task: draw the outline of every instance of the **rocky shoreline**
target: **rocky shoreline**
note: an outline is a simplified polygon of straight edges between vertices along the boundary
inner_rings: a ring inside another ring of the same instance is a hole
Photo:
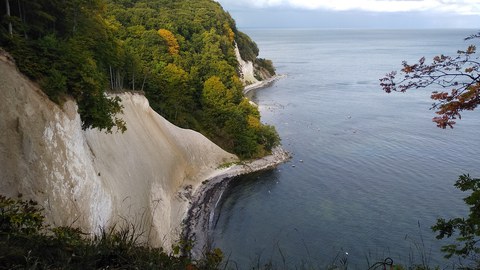
[[[258,171],[272,169],[278,165],[285,162],[291,158],[290,154],[280,147],[277,147],[273,150],[271,155],[255,160],[231,166],[227,168],[218,170],[206,180],[203,183],[194,193],[192,198],[190,207],[187,213],[187,216],[183,223],[182,239],[191,242],[193,246],[189,253],[195,258],[200,258],[206,250],[211,249],[211,232],[216,208],[221,199],[224,192],[231,182],[237,179],[234,177]]]
[[[267,79],[245,86],[243,92],[244,95],[251,91],[259,89],[268,87],[272,85],[275,81],[280,79],[286,77],[286,75],[276,75]]]

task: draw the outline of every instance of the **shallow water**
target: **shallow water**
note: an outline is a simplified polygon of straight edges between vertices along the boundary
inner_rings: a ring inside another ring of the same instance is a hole
[[[399,68],[402,60],[415,61],[424,55],[429,59],[440,53],[452,55],[469,44],[462,39],[472,34],[475,30],[339,30],[245,29],[246,33],[256,41],[261,51],[261,57],[272,59],[279,73],[288,75],[268,88],[255,92],[253,98],[259,105],[264,122],[275,125],[282,138],[283,146],[293,154],[293,159],[275,170],[242,177],[224,195],[214,233],[214,244],[222,249],[232,263],[243,269],[271,260],[279,266],[298,266],[304,263],[322,268],[347,256],[350,269],[366,269],[368,264],[389,256],[397,263],[421,263],[423,259],[433,264],[447,265],[438,249],[447,242],[435,240],[430,228],[438,217],[451,217],[466,214],[462,198],[464,194],[454,189],[453,184],[460,174],[480,175],[477,154],[480,144],[480,115],[476,112],[465,113],[453,130],[439,130],[431,120],[435,113],[429,110],[431,89],[413,91],[406,94],[386,94],[381,91],[378,80],[387,72]]]

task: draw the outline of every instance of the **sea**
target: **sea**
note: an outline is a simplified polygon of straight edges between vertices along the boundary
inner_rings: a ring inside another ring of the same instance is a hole
[[[260,50],[260,57],[272,60],[278,74],[285,75],[271,86],[251,93],[250,97],[259,107],[263,122],[275,126],[281,137],[283,147],[293,155],[291,160],[273,170],[256,173],[238,178],[224,194],[217,208],[212,232],[213,246],[222,249],[229,268],[238,269],[267,268],[272,266],[276,269],[368,269],[376,263],[385,261],[406,266],[421,265],[439,266],[443,269],[451,269],[461,263],[458,259],[445,259],[440,247],[453,241],[437,240],[431,228],[438,218],[464,217],[469,211],[461,198],[468,196],[453,186],[459,175],[467,173],[480,178],[479,154],[480,144],[480,112],[474,111],[464,112],[453,129],[440,129],[431,121],[435,115],[430,97],[434,87],[390,94],[383,92],[378,80],[388,72],[400,69],[402,61],[413,63],[425,56],[428,63],[436,55],[456,55],[457,51],[477,41],[463,39],[477,33],[479,29],[393,30],[322,29],[241,29],[256,42]]]

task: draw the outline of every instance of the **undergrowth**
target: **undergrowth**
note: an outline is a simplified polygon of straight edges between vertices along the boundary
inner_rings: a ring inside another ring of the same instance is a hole
[[[174,248],[172,253],[167,253],[163,248],[153,248],[138,242],[141,232],[137,232],[134,225],[114,226],[109,229],[103,229],[101,233],[93,236],[73,227],[48,227],[44,222],[43,210],[36,202],[17,199],[13,199],[0,196],[0,269],[186,269],[190,270],[201,269],[218,269],[224,255],[218,250],[207,252],[202,260],[194,260],[178,253],[179,248]]]

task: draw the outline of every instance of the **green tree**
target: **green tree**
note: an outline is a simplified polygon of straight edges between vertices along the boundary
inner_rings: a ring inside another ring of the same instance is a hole
[[[468,196],[464,198],[465,203],[469,206],[469,213],[467,217],[457,218],[446,220],[442,218],[438,219],[436,224],[432,227],[433,231],[438,232],[437,239],[449,238],[455,235],[457,243],[448,245],[442,247],[442,251],[446,253],[446,257],[449,258],[454,255],[458,255],[465,258],[471,255],[477,256],[480,252],[480,248],[479,244],[480,240],[480,179],[471,177],[467,174],[460,176],[454,186],[464,192],[471,192]],[[480,261],[478,261],[476,266],[480,267]]]
[[[237,31],[236,35],[237,37],[236,42],[237,40],[237,45],[239,49],[241,57],[245,60],[254,62],[257,57],[259,53],[259,50],[255,42],[253,42],[249,36],[241,32]]]
[[[183,127],[189,127],[189,118],[190,110],[195,107],[193,94],[195,92],[191,89],[189,74],[181,68],[171,63],[163,68],[161,75],[161,93],[157,96],[161,98],[159,102],[161,111],[168,116],[169,119],[173,119],[177,124]]]
[[[105,129],[110,133],[115,126],[120,130],[125,130],[125,124],[117,115],[121,113],[121,107],[118,99],[106,96],[105,92],[108,88],[108,80],[115,80],[116,84],[111,86],[112,90],[120,88],[123,75],[121,69],[124,63],[125,53],[113,35],[114,30],[104,17],[104,1],[95,0],[54,1],[40,0],[18,0],[10,2],[11,12],[4,12],[1,5],[0,10],[1,15],[7,13],[7,24],[13,26],[7,31],[5,27],[0,27],[0,44],[13,55],[21,71],[31,78],[38,81],[49,97],[55,102],[60,103],[68,96],[73,97],[78,103],[83,128],[94,128]]]

